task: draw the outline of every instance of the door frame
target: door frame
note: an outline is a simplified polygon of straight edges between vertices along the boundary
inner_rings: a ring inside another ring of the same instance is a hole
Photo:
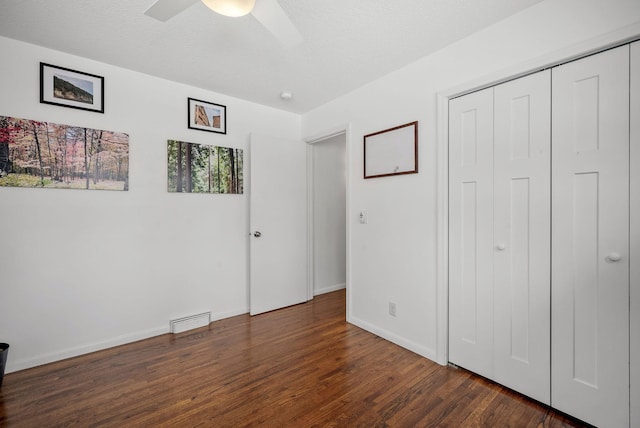
[[[436,347],[436,362],[442,365],[448,364],[448,317],[449,281],[448,275],[449,261],[448,211],[449,211],[448,197],[449,181],[448,136],[449,113],[448,104],[450,99],[490,87],[593,54],[640,39],[640,24],[634,24],[618,30],[596,37],[525,62],[442,91],[436,94],[437,98],[436,186],[437,194],[436,281],[437,308],[436,321],[437,328]]]
[[[307,145],[307,238],[308,248],[307,252],[308,256],[307,268],[307,287],[308,301],[314,298],[314,275],[315,269],[314,246],[314,213],[313,209],[314,191],[313,168],[313,145],[343,134],[345,138],[345,152],[346,160],[345,164],[346,184],[346,210],[345,214],[346,218],[346,258],[345,262],[346,266],[346,278],[345,278],[347,298],[347,321],[349,321],[350,315],[350,277],[351,230],[349,220],[351,217],[350,213],[351,185],[351,165],[350,124],[344,124],[302,139]]]

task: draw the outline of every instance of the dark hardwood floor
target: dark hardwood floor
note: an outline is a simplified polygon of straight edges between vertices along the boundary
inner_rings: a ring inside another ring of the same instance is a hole
[[[315,297],[312,302],[253,317],[243,315],[215,322],[206,327],[176,335],[166,335],[6,375],[0,391],[0,427],[91,427],[95,426],[132,427],[238,427],[242,426],[281,427],[575,427],[582,425],[540,404],[464,370],[441,366],[345,322],[345,293],[340,291]]]

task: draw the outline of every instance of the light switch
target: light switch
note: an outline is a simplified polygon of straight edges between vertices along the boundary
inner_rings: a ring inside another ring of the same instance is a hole
[[[366,210],[362,210],[359,214],[359,222],[362,224],[367,224],[368,222],[368,215]]]

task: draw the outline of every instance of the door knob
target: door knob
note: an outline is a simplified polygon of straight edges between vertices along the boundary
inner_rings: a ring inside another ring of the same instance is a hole
[[[622,257],[619,253],[615,252],[611,252],[606,258],[607,261],[612,262],[617,262],[621,260],[622,258]]]
[[[496,249],[500,251],[504,251],[506,249],[506,245],[502,243],[501,243],[496,246]]]
[[[259,231],[255,231],[253,234],[253,236],[257,238],[261,237],[261,232]]]

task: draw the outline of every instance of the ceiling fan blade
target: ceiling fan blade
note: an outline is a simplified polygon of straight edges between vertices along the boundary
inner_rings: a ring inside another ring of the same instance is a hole
[[[276,0],[257,0],[254,8],[251,13],[258,21],[278,39],[280,43],[286,47],[293,47],[303,42],[303,37],[287,16]]]
[[[199,0],[158,0],[150,6],[144,13],[149,16],[163,22],[165,22],[197,2]]]

